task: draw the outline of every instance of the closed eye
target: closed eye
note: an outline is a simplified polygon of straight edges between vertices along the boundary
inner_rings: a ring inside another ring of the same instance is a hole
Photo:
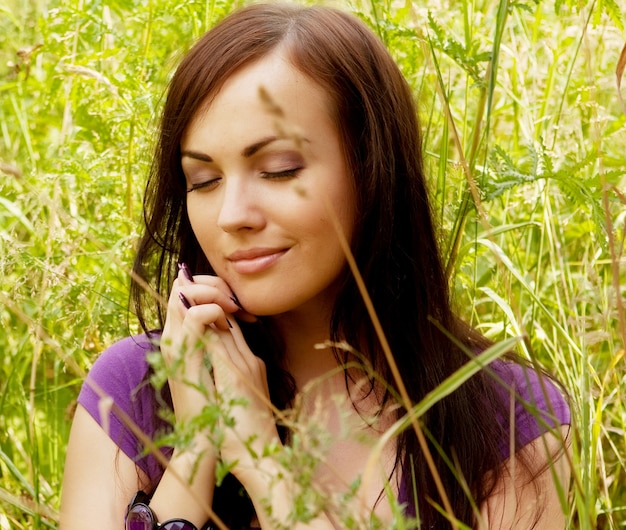
[[[216,178],[217,179],[212,179],[205,181],[192,184],[188,189],[187,187],[187,193],[195,191],[204,189],[205,190],[211,190],[216,186],[220,179]]]
[[[303,168],[301,167],[293,168],[281,171],[271,172],[261,172],[261,176],[266,179],[278,179],[276,180],[284,179],[288,179],[296,177]]]

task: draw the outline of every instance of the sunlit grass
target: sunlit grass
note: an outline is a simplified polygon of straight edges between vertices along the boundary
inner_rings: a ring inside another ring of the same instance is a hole
[[[454,2],[449,6],[427,1],[406,6],[383,2],[355,2],[351,4],[387,43],[416,92],[424,133],[424,152],[458,310],[492,339],[499,342],[525,334],[519,350],[556,374],[571,394],[576,420],[570,528],[618,528],[626,523],[625,409],[626,373],[617,299],[626,295],[625,223],[626,121],[617,96],[615,69],[624,41],[623,14],[611,9],[612,3],[530,2]],[[103,4],[5,0],[0,6],[0,375],[0,528],[56,527],[65,449],[74,400],[85,372],[103,348],[138,328],[127,312],[129,269],[140,219],[140,198],[149,162],[155,115],[170,71],[189,44],[235,4],[229,1],[177,2],[170,0]]]

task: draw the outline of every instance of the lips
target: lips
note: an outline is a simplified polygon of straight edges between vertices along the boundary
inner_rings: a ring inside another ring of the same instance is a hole
[[[255,248],[251,249],[240,250],[228,255],[227,260],[231,262],[233,269],[240,274],[253,274],[261,272],[269,268],[277,262],[288,250],[283,248]]]

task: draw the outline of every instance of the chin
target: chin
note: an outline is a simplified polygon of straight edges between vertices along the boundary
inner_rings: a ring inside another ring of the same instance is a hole
[[[267,301],[263,302],[253,303],[247,303],[240,300],[240,302],[244,310],[258,317],[269,317],[274,316],[288,312],[293,308],[290,306],[283,307],[283,306],[276,304],[268,304]]]
[[[256,316],[263,317],[270,317],[290,312],[301,306],[303,302],[299,299],[291,296],[287,297],[277,297],[274,290],[272,293],[247,293],[243,290],[241,293],[237,292],[237,296],[240,303],[244,310]]]

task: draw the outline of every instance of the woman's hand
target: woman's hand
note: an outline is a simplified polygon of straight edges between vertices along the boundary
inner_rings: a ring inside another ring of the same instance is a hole
[[[236,468],[251,467],[254,454],[262,454],[265,445],[278,441],[277,429],[271,411],[265,364],[251,352],[233,315],[248,320],[255,318],[239,308],[227,284],[216,276],[191,276],[183,265],[173,286],[168,305],[168,312],[161,342],[161,348],[165,363],[170,371],[169,381],[176,421],[187,421],[201,413],[204,407],[217,398],[227,418],[221,426],[224,437],[220,447],[222,459],[229,463],[237,463]]]
[[[242,440],[249,440],[251,429],[260,429],[259,409],[268,410],[269,397],[263,363],[250,352],[233,316],[250,321],[256,318],[241,309],[227,284],[219,278],[212,276],[192,276],[184,266],[174,283],[168,303],[167,317],[161,340],[161,350],[166,367],[176,422],[188,422],[202,413],[206,406],[216,403],[222,407],[231,399],[251,404],[223,410],[236,416],[233,428],[227,426],[233,423],[227,420],[216,426],[224,433],[219,443],[220,447],[215,446],[214,426],[194,432],[193,443],[188,448],[176,448],[162,479],[154,493],[151,505],[160,520],[182,516],[201,526],[208,519],[215,481],[215,466],[218,455],[217,450],[221,448],[231,461],[248,462],[250,453]],[[277,432],[272,417],[268,413],[268,423],[264,425],[268,432]],[[267,401],[256,395],[267,396]]]
[[[290,521],[294,498],[298,490],[295,480],[266,449],[280,443],[269,395],[265,363],[250,350],[234,316],[249,321],[256,318],[240,309],[226,282],[214,276],[190,276],[183,268],[174,283],[168,304],[168,312],[161,343],[162,354],[171,372],[169,380],[176,421],[187,421],[201,413],[206,404],[217,403],[222,409],[221,437],[219,449],[221,459],[230,466],[230,471],[242,482],[254,504],[262,528],[273,528],[276,520]],[[170,471],[172,464],[181,469],[191,468],[184,455],[178,457],[177,450],[152,501],[169,517],[172,503],[170,496],[175,487]],[[205,498],[212,498],[212,489],[206,480],[214,481],[214,469],[207,469],[207,473],[199,472],[201,487],[194,489]],[[306,525],[310,529],[328,529],[334,527],[324,513]],[[210,434],[200,432],[195,438],[196,449],[208,449]],[[202,513],[198,504],[194,520],[200,520]],[[213,467],[214,461],[209,458],[207,465]],[[181,498],[178,503],[190,501]]]
[[[209,360],[204,356],[211,350],[218,347],[219,340],[216,331],[229,329],[227,316],[239,310],[226,283],[217,277],[207,276],[192,276],[182,267],[170,293],[166,320],[161,339],[161,350],[165,364],[168,370],[168,377],[174,410],[177,422],[187,421],[198,415],[210,401],[214,393],[214,389]]]
[[[229,320],[231,327],[227,330],[216,330],[221,343],[212,356],[216,394],[228,409],[229,423],[223,426],[224,439],[221,448],[221,457],[227,463],[234,465],[232,472],[241,480],[248,471],[254,472],[258,460],[269,445],[280,443],[274,417],[272,412],[265,363],[250,350],[236,321]]]

